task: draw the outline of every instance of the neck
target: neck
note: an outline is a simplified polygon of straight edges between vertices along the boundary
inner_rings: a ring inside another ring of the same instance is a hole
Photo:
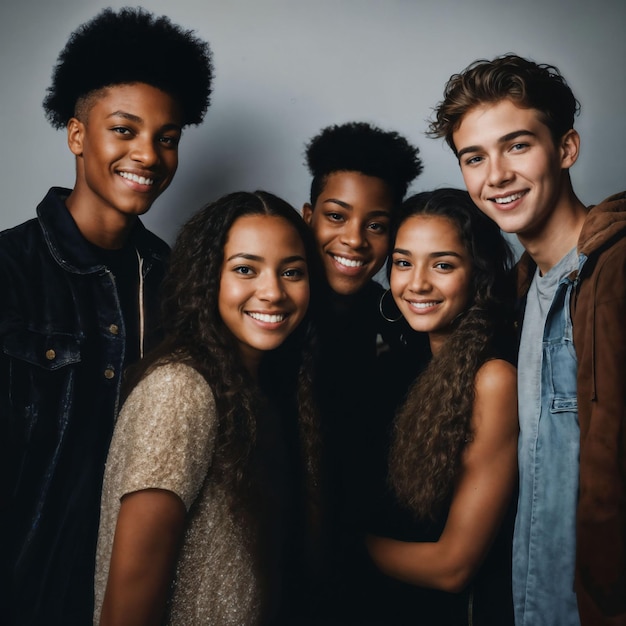
[[[80,194],[73,190],[66,200],[66,206],[82,235],[91,243],[101,248],[114,250],[122,248],[126,242],[137,217],[120,214],[110,214],[105,217],[91,210],[87,203],[81,201]]]
[[[587,209],[574,194],[570,184],[559,199],[549,217],[535,233],[518,234],[519,240],[538,267],[542,275],[546,273],[560,261],[572,248],[576,247],[587,213]]]

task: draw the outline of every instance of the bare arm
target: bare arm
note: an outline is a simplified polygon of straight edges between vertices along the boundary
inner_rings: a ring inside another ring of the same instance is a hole
[[[100,621],[100,626],[142,626],[163,624],[164,611],[178,551],[183,532],[186,512],[183,503],[177,495],[170,491],[158,489],[147,489],[125,495],[122,499],[114,537],[109,574]]]
[[[444,531],[437,542],[404,542],[388,538],[368,536],[367,546],[371,557],[379,569],[387,575],[411,584],[458,593],[468,584],[485,557],[497,533],[510,501],[517,479],[517,439],[518,435],[516,369],[504,360],[490,360],[477,373],[473,420],[474,439],[465,449],[460,479],[456,488]]]

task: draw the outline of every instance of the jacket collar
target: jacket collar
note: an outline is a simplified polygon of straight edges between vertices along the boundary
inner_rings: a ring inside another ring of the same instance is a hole
[[[102,262],[98,259],[90,245],[81,233],[64,203],[72,190],[59,187],[52,187],[37,208],[37,214],[46,242],[53,257],[64,268],[69,271],[80,274],[86,274],[100,272],[104,269]],[[161,259],[166,255],[167,245],[149,233],[138,218],[129,236],[129,244],[135,247],[142,257],[150,256]],[[163,246],[153,246],[154,241],[158,241]]]
[[[617,236],[624,236],[626,229],[626,191],[611,196],[598,205],[591,207],[583,226],[578,243],[578,252],[588,257],[601,248],[608,242],[612,240]]]

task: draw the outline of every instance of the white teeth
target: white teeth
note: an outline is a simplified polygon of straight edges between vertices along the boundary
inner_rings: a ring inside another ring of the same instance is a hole
[[[348,259],[344,257],[337,256],[333,256],[334,260],[338,262],[338,263],[347,267],[359,267],[365,264],[361,261]]]
[[[254,312],[248,312],[249,316],[259,321],[267,323],[276,323],[280,322],[284,320],[286,316],[285,314],[265,314]]]
[[[414,307],[418,309],[424,309],[429,308],[434,306],[438,303],[434,301],[429,301],[431,302],[411,302],[410,304]]]
[[[142,185],[151,185],[154,183],[154,179],[150,178],[146,178],[142,176],[138,176],[134,174],[127,172],[121,171],[123,172],[119,172],[119,175],[124,178],[132,181]]]
[[[506,204],[514,201],[520,198],[524,195],[522,191],[518,193],[512,194],[506,197],[494,198],[494,201],[498,204]]]

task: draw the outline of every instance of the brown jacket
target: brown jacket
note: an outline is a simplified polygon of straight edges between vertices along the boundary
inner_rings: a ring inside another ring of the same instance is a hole
[[[590,209],[579,237],[578,252],[587,257],[578,277],[571,305],[575,349],[578,361],[577,390],[580,433],[580,477],[577,516],[577,557],[575,586],[582,626],[626,626],[626,192],[620,192]],[[517,266],[518,294],[525,296],[536,267],[526,252]]]
[[[572,304],[574,343],[578,360],[577,390],[580,431],[580,485],[577,515],[577,551],[576,590],[582,626],[626,625],[626,191],[609,198],[591,209],[586,219],[579,239],[578,251],[588,257],[581,271]]]

